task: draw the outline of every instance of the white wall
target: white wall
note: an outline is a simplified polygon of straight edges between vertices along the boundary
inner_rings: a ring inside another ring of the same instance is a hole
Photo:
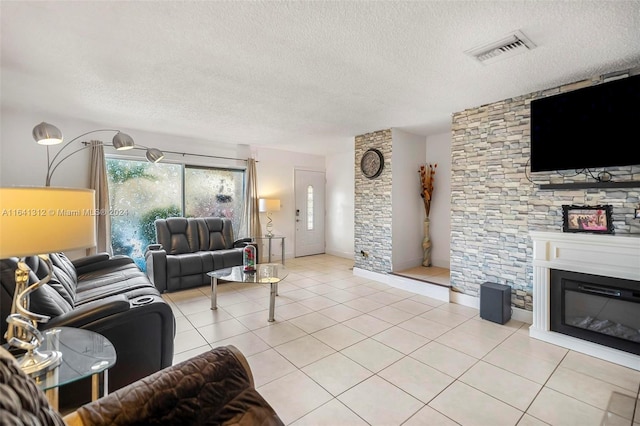
[[[392,128],[392,247],[392,271],[399,271],[422,265],[423,252],[422,248],[424,211],[420,188],[419,169],[426,154],[426,144],[425,137],[411,134]]]
[[[263,148],[254,148],[255,156],[257,161],[258,193],[260,198],[275,198],[281,200],[281,211],[272,213],[274,235],[285,236],[285,258],[295,257],[295,203],[294,170],[301,169],[325,172],[325,156],[306,154]],[[280,259],[281,248],[274,240],[272,247],[272,262]],[[267,214],[261,214],[261,226],[266,234]]]
[[[47,158],[47,148],[36,143],[31,134],[33,127],[43,121],[53,124],[63,132],[64,140],[63,144],[49,147],[51,158],[61,149],[63,145],[79,135],[95,129],[118,129],[117,124],[111,123],[99,123],[77,120],[61,116],[43,116],[36,113],[23,113],[2,109],[2,125],[0,131],[0,186],[21,185],[44,186],[45,182]],[[156,148],[165,151],[185,152],[206,155],[211,155],[235,158],[247,158],[250,154],[249,145],[237,145],[217,143],[209,141],[164,134],[121,128],[121,131],[130,135],[137,145]],[[90,150],[86,149],[67,158],[56,170],[51,183],[52,186],[80,187],[89,187],[89,173]],[[189,164],[239,168],[245,168],[245,161],[234,161],[166,153],[164,161],[185,162]],[[59,159],[83,146],[81,141],[100,140],[109,144],[116,132],[98,132],[86,136],[68,146]],[[133,157],[144,158],[145,150],[117,151],[110,147],[105,147],[105,153]]]
[[[353,142],[348,151],[337,154],[326,156],[326,175],[327,179],[326,198],[326,221],[325,225],[326,245],[326,253],[350,259],[354,258],[354,199],[355,195],[354,186],[354,163],[355,151]]]
[[[432,245],[432,266],[450,268],[451,200],[451,132],[426,137],[426,163],[437,163],[434,185],[433,197],[430,214],[430,233]]]

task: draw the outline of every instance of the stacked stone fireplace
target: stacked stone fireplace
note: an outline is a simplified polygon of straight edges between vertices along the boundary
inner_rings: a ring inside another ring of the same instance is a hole
[[[572,281],[585,282],[581,285],[594,292],[593,295],[605,297],[617,303],[615,295],[622,291],[631,296],[640,294],[640,238],[631,235],[623,236],[566,233],[558,232],[535,232],[530,232],[533,242],[533,323],[529,330],[532,337],[636,369],[640,371],[640,357],[637,353],[640,342],[634,344],[635,336],[622,339],[615,336],[601,336],[597,333],[590,333],[572,325],[557,327],[558,320],[553,320],[553,310],[560,311],[552,302],[555,293],[557,300],[559,293],[557,288],[559,279],[552,279],[553,275],[562,275],[563,270]],[[640,304],[625,303],[625,308],[616,311],[627,310],[627,316],[633,324],[640,316]],[[612,328],[623,329],[622,334],[634,331],[621,324],[615,324]],[[581,278],[579,274],[587,274]]]

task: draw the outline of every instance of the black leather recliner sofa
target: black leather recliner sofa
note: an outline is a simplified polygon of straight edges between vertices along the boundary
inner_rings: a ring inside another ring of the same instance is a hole
[[[230,219],[210,217],[202,218],[194,218],[175,217],[164,219],[157,219],[155,223],[157,244],[150,245],[145,254],[147,274],[149,278],[160,292],[180,290],[210,284],[210,279],[206,274],[215,270],[243,265],[243,259],[242,250],[248,244],[253,244],[250,238],[234,240],[232,223]],[[258,253],[256,248],[256,259],[259,259]]]
[[[109,371],[109,390],[113,391],[171,365],[173,361],[175,322],[172,310],[146,276],[131,259],[125,256],[110,256],[106,253],[71,261],[62,253],[49,254],[55,273],[49,283],[30,294],[30,311],[52,317],[47,323],[37,324],[40,330],[61,326],[80,328],[97,332],[108,338],[116,348],[117,362]],[[15,272],[18,258],[0,259],[0,282],[1,286],[0,303],[1,342],[5,344],[6,318],[10,313],[15,285]],[[46,262],[34,255],[24,259],[31,269],[30,284],[45,277],[49,270]],[[60,397],[63,405],[62,396],[76,393],[91,396],[89,391],[72,392],[65,390]],[[90,383],[77,385],[89,387]]]

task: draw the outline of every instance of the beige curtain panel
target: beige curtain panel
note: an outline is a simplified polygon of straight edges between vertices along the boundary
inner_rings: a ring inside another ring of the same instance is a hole
[[[259,200],[257,189],[257,182],[256,161],[252,157],[247,160],[246,176],[247,180],[247,184],[245,188],[245,201],[242,219],[242,225],[240,228],[239,233],[248,233],[248,235],[240,235],[237,237],[247,237],[260,235],[261,231],[261,226],[259,216],[259,210],[258,206]]]
[[[111,226],[109,210],[109,197],[107,171],[103,143],[99,141],[91,141],[90,188],[95,190],[95,203],[98,214],[95,215],[96,226],[97,246],[89,251],[92,253],[103,252],[113,254],[111,243]]]

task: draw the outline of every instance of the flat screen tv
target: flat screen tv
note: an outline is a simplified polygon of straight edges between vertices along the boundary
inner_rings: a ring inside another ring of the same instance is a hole
[[[530,164],[532,172],[588,169],[618,166],[640,165],[640,74],[556,95],[531,101],[531,159]]]

